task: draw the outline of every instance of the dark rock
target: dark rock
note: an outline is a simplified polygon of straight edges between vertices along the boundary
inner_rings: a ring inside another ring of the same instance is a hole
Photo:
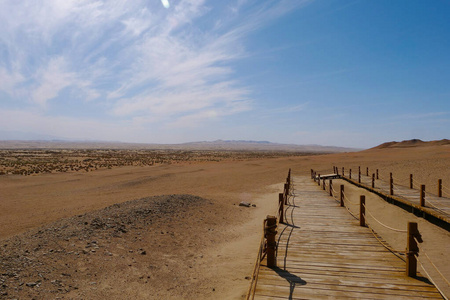
[[[29,282],[25,284],[27,285],[26,286],[30,287],[34,287],[38,284],[35,282]]]

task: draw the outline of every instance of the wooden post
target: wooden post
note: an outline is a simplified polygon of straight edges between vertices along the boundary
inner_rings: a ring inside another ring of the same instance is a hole
[[[320,175],[319,173],[317,179],[318,177],[318,186],[320,186]]]
[[[360,167],[358,167],[358,183],[361,183],[361,174]]]
[[[325,178],[323,178],[323,184],[322,185],[324,191],[326,189]]]
[[[410,174],[410,189],[413,189],[413,174]]]
[[[376,187],[375,186],[375,173],[372,173],[372,188]]]
[[[279,214],[280,218],[279,222],[282,223],[284,223],[284,197],[283,193],[279,193]]]
[[[349,179],[351,179],[351,173],[352,175],[351,169],[349,169]]]
[[[364,195],[360,195],[360,226],[366,227],[365,226],[365,197]]]
[[[329,183],[329,192],[330,196],[333,196],[332,191],[332,181],[330,178]]]
[[[264,229],[265,231],[265,236],[267,240],[267,266],[270,267],[276,267],[277,263],[276,262],[276,255],[275,257],[276,249],[276,242],[275,237],[277,233],[277,217],[268,215],[265,223],[266,225]]]
[[[377,168],[376,170],[376,178],[378,181],[379,177],[379,173]]]
[[[340,185],[340,206],[343,207],[344,205],[344,185]]]
[[[438,197],[442,197],[442,179],[438,179]]]
[[[313,169],[311,169],[311,179],[313,179]]]
[[[342,167],[342,176],[345,177],[344,167]]]
[[[366,167],[366,176],[369,176],[369,169],[370,168]]]
[[[393,189],[393,177],[391,172],[390,175],[390,195],[393,195],[394,194]]]
[[[416,239],[422,244],[422,239],[420,234],[418,230],[417,222],[408,222],[407,235],[406,258],[406,275],[410,277],[416,277],[417,271],[417,262],[416,255],[420,252],[417,244]]]
[[[421,185],[420,194],[420,205],[421,207],[425,207],[425,185]]]
[[[287,184],[285,184],[284,197],[285,202],[286,206],[288,204],[288,200],[289,192]]]

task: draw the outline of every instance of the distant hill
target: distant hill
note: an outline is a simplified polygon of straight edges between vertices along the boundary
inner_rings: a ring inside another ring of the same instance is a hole
[[[74,141],[60,141],[56,140],[50,141],[22,141],[7,140],[5,141],[0,141],[0,149],[134,149],[157,150],[211,150],[222,151],[229,150],[238,151],[242,150],[249,151],[283,151],[309,153],[335,153],[360,151],[362,149],[339,147],[315,145],[307,145],[285,144],[274,143],[267,141],[228,140],[205,141],[176,144],[152,144],[109,142],[94,142],[88,141],[84,142]]]
[[[370,149],[375,149],[394,148],[403,148],[414,147],[435,146],[446,145],[450,145],[450,140],[446,139],[431,141],[423,141],[419,139],[413,139],[409,140],[405,140],[400,142],[393,141],[391,142],[387,142],[372,148]]]

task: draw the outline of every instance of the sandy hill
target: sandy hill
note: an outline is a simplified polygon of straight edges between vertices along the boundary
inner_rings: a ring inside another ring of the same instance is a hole
[[[431,141],[423,141],[419,139],[412,139],[410,140],[405,140],[401,142],[391,141],[393,142],[387,142],[375,147],[370,149],[375,149],[394,148],[399,148],[416,147],[433,146],[450,145],[450,140],[446,139]]]

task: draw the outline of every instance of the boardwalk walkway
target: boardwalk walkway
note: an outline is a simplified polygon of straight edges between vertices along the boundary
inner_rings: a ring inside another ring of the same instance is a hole
[[[405,263],[383,247],[376,239],[368,228],[360,227],[357,221],[331,197],[309,178],[305,177],[294,177],[295,196],[290,198],[290,204],[287,208],[287,224],[279,224],[277,237],[278,241],[277,268],[268,268],[264,260],[260,267],[255,292],[255,299],[397,299],[443,299],[435,287],[424,278],[416,279],[405,276]]]
[[[428,216],[438,219],[447,224],[450,224],[450,198],[436,196],[430,193],[425,192],[425,207],[420,207],[420,191],[417,189],[411,189],[405,186],[399,185],[394,180],[394,186],[393,195],[390,195],[390,190],[389,179],[386,180],[376,179],[374,183],[375,187],[372,189],[372,177],[361,174],[361,183],[358,182],[358,174],[354,174],[350,180],[347,174],[344,179],[357,185],[362,186],[372,191],[385,196],[385,198],[389,198],[401,204],[404,204],[410,207],[413,211],[427,213],[422,216],[430,215]],[[450,225],[447,225],[442,227],[448,229]]]

